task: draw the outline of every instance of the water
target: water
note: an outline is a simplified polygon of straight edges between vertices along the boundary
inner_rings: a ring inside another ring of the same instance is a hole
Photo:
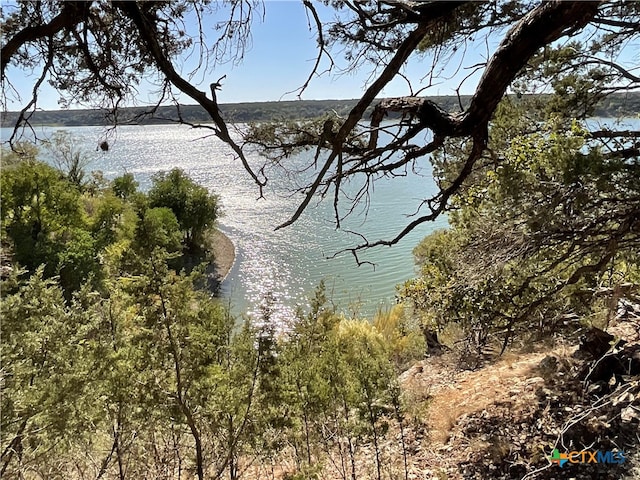
[[[323,279],[333,301],[345,314],[369,317],[380,307],[394,304],[396,285],[415,275],[412,248],[428,233],[447,224],[445,219],[419,227],[393,247],[379,247],[360,254],[360,260],[373,263],[359,266],[349,252],[328,259],[344,248],[355,246],[363,240],[359,236],[334,229],[332,200],[312,203],[300,219],[290,227],[276,231],[275,227],[289,218],[303,197],[290,191],[295,180],[277,169],[269,172],[270,180],[263,199],[258,200],[258,188],[223,143],[214,137],[203,138],[208,132],[175,125],[121,126],[109,140],[109,152],[96,152],[96,146],[106,133],[102,127],[82,127],[64,128],[84,146],[91,160],[88,170],[101,170],[109,180],[126,172],[133,173],[143,189],[148,188],[151,174],[180,167],[196,181],[220,196],[225,215],[220,220],[220,229],[229,236],[236,246],[236,263],[222,286],[222,294],[229,299],[235,313],[259,314],[260,306],[271,301],[274,321],[287,321],[293,314],[297,305],[303,303]],[[369,240],[390,239],[416,217],[411,217],[420,201],[436,191],[429,162],[425,159],[405,176],[378,180],[368,206],[363,202],[343,225],[343,229],[357,231]],[[55,129],[38,128],[38,136],[50,135]],[[298,157],[290,161],[294,167],[305,159]],[[250,160],[258,165],[262,160],[255,154]],[[359,184],[346,187],[353,193]],[[3,128],[2,137],[7,138],[7,130]]]

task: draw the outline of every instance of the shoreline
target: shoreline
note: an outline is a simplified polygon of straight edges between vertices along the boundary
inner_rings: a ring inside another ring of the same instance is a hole
[[[211,244],[211,249],[214,259],[207,267],[207,274],[209,286],[213,293],[218,293],[222,283],[226,278],[233,267],[236,257],[235,250],[235,246],[226,234],[219,230],[215,230],[209,237]]]

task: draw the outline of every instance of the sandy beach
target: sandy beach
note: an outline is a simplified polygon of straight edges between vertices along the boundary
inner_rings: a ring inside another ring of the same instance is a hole
[[[214,256],[214,261],[207,270],[211,287],[216,292],[220,285],[224,280],[233,266],[235,259],[235,248],[233,243],[221,230],[217,230],[210,235],[210,243]]]

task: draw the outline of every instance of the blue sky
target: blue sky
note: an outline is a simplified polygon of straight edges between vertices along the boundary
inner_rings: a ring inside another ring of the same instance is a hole
[[[194,77],[197,83],[202,78],[200,88],[207,91],[209,83],[226,74],[222,89],[218,94],[218,102],[223,103],[287,100],[295,100],[298,92],[286,94],[296,90],[304,83],[312,68],[316,55],[316,40],[302,1],[266,1],[264,22],[260,14],[253,25],[251,42],[241,65],[235,66],[229,63],[218,65],[212,72]],[[347,66],[339,52],[334,52],[337,64],[332,73],[314,79],[302,99],[342,99],[360,97],[365,87],[373,66],[368,66],[358,71],[340,74],[340,69]],[[413,84],[414,89],[420,88],[420,79],[429,72],[430,58],[414,56],[406,72]],[[9,76],[20,92],[24,103],[29,98],[30,90],[38,71],[31,77],[15,69],[11,69]],[[453,80],[446,80],[426,90],[424,94],[439,95],[454,94],[460,79],[469,72],[463,68]],[[44,88],[39,97],[39,109],[58,109],[58,94],[50,88]],[[481,41],[476,47],[467,52],[463,65],[472,65],[482,61],[486,55],[486,48]],[[406,95],[411,93],[404,80],[397,80],[382,92],[382,96]],[[471,93],[478,79],[478,75],[466,82],[461,93]],[[332,20],[333,13],[318,3],[319,10],[324,21]],[[204,27],[210,39],[216,38],[211,19]],[[149,90],[143,87],[139,99],[141,105],[149,101]],[[460,64],[454,58],[448,69],[455,70]],[[21,108],[21,103],[10,103],[9,110]],[[181,98],[182,103],[194,103],[189,98]]]
[[[227,73],[225,87],[218,97],[221,102],[258,101],[264,100],[297,99],[297,92],[286,95],[303,85],[313,67],[317,54],[317,45],[314,27],[310,28],[306,10],[300,1],[267,1],[265,5],[265,22],[254,24],[252,47],[247,52],[242,66],[227,71],[224,66],[219,67],[220,74]],[[373,66],[367,66],[356,72],[343,72],[347,64],[337,49],[333,56],[336,63],[332,72],[315,78],[303,94],[304,99],[335,99],[360,97],[369,79]],[[429,64],[428,58],[415,55],[410,64],[407,72],[414,83],[414,89],[420,83],[419,79],[427,73]],[[406,95],[410,93],[404,81],[397,81],[383,92],[384,96]],[[446,82],[430,90],[432,94],[453,94],[458,83]],[[336,12],[316,5],[323,20],[331,20]],[[475,51],[465,59],[465,63],[472,64],[482,61]],[[466,91],[470,92],[476,87],[472,79]],[[323,71],[330,64],[325,60],[319,70]]]

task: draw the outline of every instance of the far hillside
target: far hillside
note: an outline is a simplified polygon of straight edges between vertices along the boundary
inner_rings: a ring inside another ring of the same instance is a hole
[[[240,123],[268,121],[282,119],[305,119],[317,117],[332,112],[340,116],[346,116],[356,103],[354,98],[344,100],[303,100],[267,102],[232,103],[220,105],[221,112],[227,121]],[[208,115],[199,105],[179,105],[158,107],[152,115],[148,113],[149,107],[133,107],[121,109],[117,120],[118,124],[162,124],[173,123],[179,120],[190,123],[202,123],[211,121]],[[71,126],[110,125],[114,122],[108,111],[96,109],[79,109],[75,110],[34,111],[30,121],[31,125]],[[593,114],[598,117],[636,116],[640,110],[640,92],[614,94],[601,101]],[[464,108],[470,100],[470,96],[436,96],[429,98],[447,111],[459,111],[461,104]],[[0,112],[0,121],[2,126],[12,126],[18,118],[19,112]],[[367,111],[365,118],[370,115]]]

